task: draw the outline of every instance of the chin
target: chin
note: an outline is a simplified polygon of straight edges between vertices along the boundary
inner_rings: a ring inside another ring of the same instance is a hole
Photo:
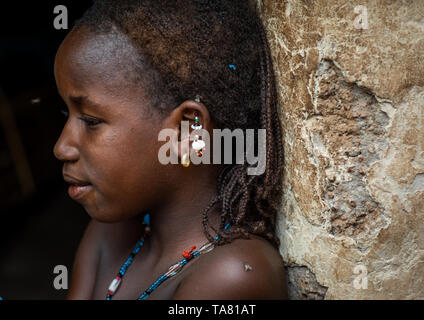
[[[119,209],[114,210],[109,207],[108,207],[104,209],[94,206],[86,205],[88,206],[84,206],[84,208],[89,216],[93,219],[99,222],[106,223],[115,223],[124,221],[131,218],[136,215],[120,214],[118,214],[119,210]]]
[[[92,205],[87,205],[83,204],[83,206],[88,215],[93,219],[97,221],[107,223],[111,223],[119,221],[111,212],[106,212],[110,210],[102,210],[102,209]]]

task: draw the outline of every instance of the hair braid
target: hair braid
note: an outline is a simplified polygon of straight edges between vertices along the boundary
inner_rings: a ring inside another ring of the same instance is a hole
[[[249,6],[249,0],[216,0],[211,1],[189,0],[97,0],[75,26],[86,25],[94,32],[105,33],[115,28],[126,35],[139,53],[140,59],[134,59],[134,82],[141,81],[149,97],[152,107],[160,112],[167,113],[174,107],[198,94],[218,128],[266,129],[265,174],[248,176],[248,163],[224,166],[217,182],[217,195],[202,212],[202,223],[207,239],[213,240],[210,230],[221,236],[220,244],[253,234],[262,236],[277,246],[279,242],[275,234],[275,219],[280,209],[282,197],[282,181],[283,159],[282,132],[278,111],[271,56],[262,22],[257,15]],[[210,224],[208,216],[213,207],[220,205],[220,224],[215,227]],[[224,231],[226,222],[231,222],[232,228]],[[236,66],[236,71],[228,67],[230,63]]]

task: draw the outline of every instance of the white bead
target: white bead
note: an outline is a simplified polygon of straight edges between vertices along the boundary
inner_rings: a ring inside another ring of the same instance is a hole
[[[214,249],[214,244],[210,242],[211,243],[208,243],[202,246],[199,250],[200,253],[203,254],[207,253]]]
[[[192,143],[192,148],[197,151],[205,147],[205,142],[202,140],[197,140]]]
[[[116,277],[111,283],[108,289],[108,293],[112,295],[115,293],[118,288],[120,284],[122,279],[120,277]]]
[[[199,125],[192,124],[191,127],[193,130],[198,130],[202,129],[202,125],[199,124]]]
[[[183,267],[179,264],[181,263],[178,263],[174,265],[169,268],[167,273],[165,275],[169,277],[171,277],[177,274],[182,268]]]

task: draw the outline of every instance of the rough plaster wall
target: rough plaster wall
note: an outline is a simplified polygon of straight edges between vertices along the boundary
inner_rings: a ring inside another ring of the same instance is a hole
[[[287,267],[290,297],[296,299],[424,299],[424,39],[424,1],[418,0],[413,1],[281,0],[256,0],[265,25],[271,46],[283,119],[285,153],[284,210],[278,225],[282,245],[280,250]],[[356,29],[353,23],[358,14],[353,9],[358,5],[366,6],[368,14],[368,29]],[[367,272],[367,288],[354,289],[353,281],[358,275],[353,272],[356,265],[363,265]]]

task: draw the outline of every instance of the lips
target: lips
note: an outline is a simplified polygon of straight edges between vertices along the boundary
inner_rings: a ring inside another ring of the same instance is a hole
[[[71,198],[75,200],[81,199],[91,191],[93,187],[91,183],[88,182],[83,180],[69,175],[65,173],[63,175],[65,181],[70,185],[68,189],[68,193]]]

